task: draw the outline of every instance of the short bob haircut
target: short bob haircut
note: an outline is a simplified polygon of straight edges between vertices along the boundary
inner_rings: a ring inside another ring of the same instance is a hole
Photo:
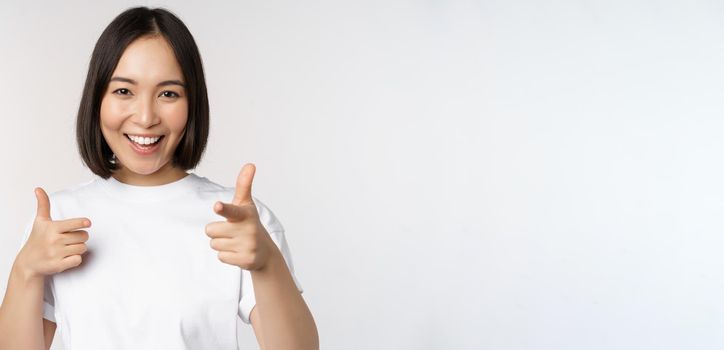
[[[181,20],[166,9],[160,8],[137,7],[128,9],[116,17],[105,29],[99,38],[93,51],[77,116],[76,131],[76,139],[82,160],[91,171],[106,180],[118,166],[113,159],[114,154],[102,134],[100,126],[100,105],[114,71],[123,53],[129,44],[139,37],[160,35],[168,41],[182,70],[188,102],[188,117],[183,136],[178,145],[171,160],[173,166],[185,170],[194,169],[201,159],[206,146],[209,130],[209,111],[207,91],[200,53],[191,33]]]

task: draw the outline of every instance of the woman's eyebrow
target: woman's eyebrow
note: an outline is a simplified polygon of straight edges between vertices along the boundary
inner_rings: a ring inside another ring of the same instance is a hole
[[[178,80],[167,80],[161,82],[157,84],[157,86],[178,85],[185,88],[186,87],[184,83],[182,81]],[[129,83],[136,86],[137,82],[135,80],[128,78],[118,76],[110,78],[110,81],[116,81]]]

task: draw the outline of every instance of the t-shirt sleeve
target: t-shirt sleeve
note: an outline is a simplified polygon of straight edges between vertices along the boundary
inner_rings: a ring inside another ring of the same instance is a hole
[[[282,254],[284,258],[293,280],[299,292],[303,294],[303,288],[295,275],[291,252],[285,237],[284,229],[280,222],[269,208],[255,197],[252,197],[255,203],[262,223]],[[242,269],[239,309],[239,315],[244,323],[250,324],[250,314],[256,303],[251,274],[248,270]]]
[[[46,276],[44,280],[43,313],[43,318],[47,319],[53,322],[56,322],[55,314],[54,301],[54,296],[52,290],[52,276]],[[27,241],[32,230],[33,225],[35,218],[34,216],[25,226],[20,246],[18,248],[18,252],[21,250]]]

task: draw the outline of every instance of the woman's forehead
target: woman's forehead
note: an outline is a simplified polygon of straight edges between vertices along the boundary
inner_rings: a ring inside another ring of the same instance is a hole
[[[113,73],[113,78],[118,76],[134,80],[141,85],[147,84],[156,85],[159,81],[178,80],[183,81],[183,73],[172,48],[162,36],[145,36],[135,40],[126,48],[119,61]]]

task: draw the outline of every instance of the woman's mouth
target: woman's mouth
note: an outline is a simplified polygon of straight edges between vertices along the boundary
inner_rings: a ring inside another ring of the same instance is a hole
[[[123,134],[129,142],[131,147],[137,154],[142,155],[148,155],[153,153],[158,150],[162,139],[164,139],[165,135],[162,135],[158,137],[141,137],[131,136],[127,134]]]

